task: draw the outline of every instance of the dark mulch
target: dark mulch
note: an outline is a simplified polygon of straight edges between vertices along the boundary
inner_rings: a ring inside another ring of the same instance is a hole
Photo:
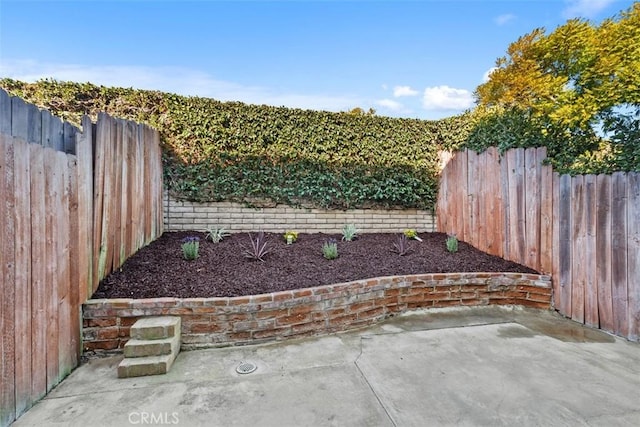
[[[299,234],[297,242],[287,245],[281,234],[266,233],[271,250],[263,262],[245,258],[242,249],[250,244],[247,233],[233,235],[216,244],[204,239],[206,234],[195,232],[168,232],[127,260],[121,268],[103,280],[93,298],[214,297],[250,295],[346,282],[354,280],[384,276],[429,273],[462,272],[510,272],[537,273],[527,267],[484,253],[461,241],[458,253],[449,253],[445,246],[446,235],[441,233],[424,233],[419,235],[424,241],[410,241],[412,252],[402,257],[391,251],[399,234],[361,234],[352,242],[342,242],[340,234]],[[196,235],[201,238],[198,260],[188,261],[183,259],[181,247],[183,238]],[[339,257],[334,260],[326,260],[322,254],[322,245],[329,237],[338,240]]]

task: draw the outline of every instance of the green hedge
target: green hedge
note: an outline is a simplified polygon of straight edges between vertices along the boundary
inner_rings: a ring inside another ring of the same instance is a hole
[[[206,98],[186,97],[162,92],[98,86],[89,84],[43,80],[31,84],[2,78],[0,87],[74,123],[79,123],[83,113],[94,117],[101,111],[126,119],[147,123],[159,130],[163,143],[166,181],[171,190],[180,197],[199,201],[232,200],[249,202],[258,199],[294,204],[303,203],[326,207],[392,206],[429,209],[433,207],[437,191],[438,150],[462,145],[471,130],[471,122],[469,116],[459,116],[437,121],[391,118],[365,114],[337,113],[218,101]]]

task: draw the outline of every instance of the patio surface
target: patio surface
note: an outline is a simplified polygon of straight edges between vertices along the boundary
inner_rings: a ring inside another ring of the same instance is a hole
[[[12,425],[17,426],[90,426],[167,425],[194,426],[498,426],[502,425],[595,426],[634,426],[640,424],[640,345],[585,327],[547,311],[493,306],[427,310],[405,314],[369,328],[328,336],[250,346],[180,352],[169,374],[149,377],[117,379],[116,368],[122,356],[94,359],[78,368],[56,388]],[[238,365],[249,362],[258,368],[251,374],[236,373]]]

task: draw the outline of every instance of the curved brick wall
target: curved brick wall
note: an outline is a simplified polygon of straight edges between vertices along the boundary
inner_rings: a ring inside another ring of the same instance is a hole
[[[85,351],[121,349],[128,340],[130,326],[142,316],[179,315],[182,319],[182,349],[247,344],[297,337],[326,334],[369,325],[399,313],[420,308],[498,304],[507,305],[519,305],[544,309],[551,309],[551,277],[542,275],[507,273],[456,273],[452,274],[426,274],[377,278],[297,290],[250,296],[223,298],[178,298],[90,300],[83,305],[83,346]]]

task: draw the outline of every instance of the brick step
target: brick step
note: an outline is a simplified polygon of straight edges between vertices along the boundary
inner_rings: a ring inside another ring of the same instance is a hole
[[[166,354],[168,355],[156,356],[152,356],[129,358],[124,358],[118,366],[117,371],[118,378],[127,378],[153,375],[166,374],[170,369],[176,357],[177,353]]]
[[[147,340],[131,339],[124,345],[124,354],[125,358],[134,358],[150,356],[158,356],[178,353],[180,348],[180,333],[170,338]]]
[[[177,316],[164,316],[160,317],[147,317],[139,319],[135,323],[130,329],[130,338],[138,340],[154,340],[171,338],[180,335],[181,318]]]

